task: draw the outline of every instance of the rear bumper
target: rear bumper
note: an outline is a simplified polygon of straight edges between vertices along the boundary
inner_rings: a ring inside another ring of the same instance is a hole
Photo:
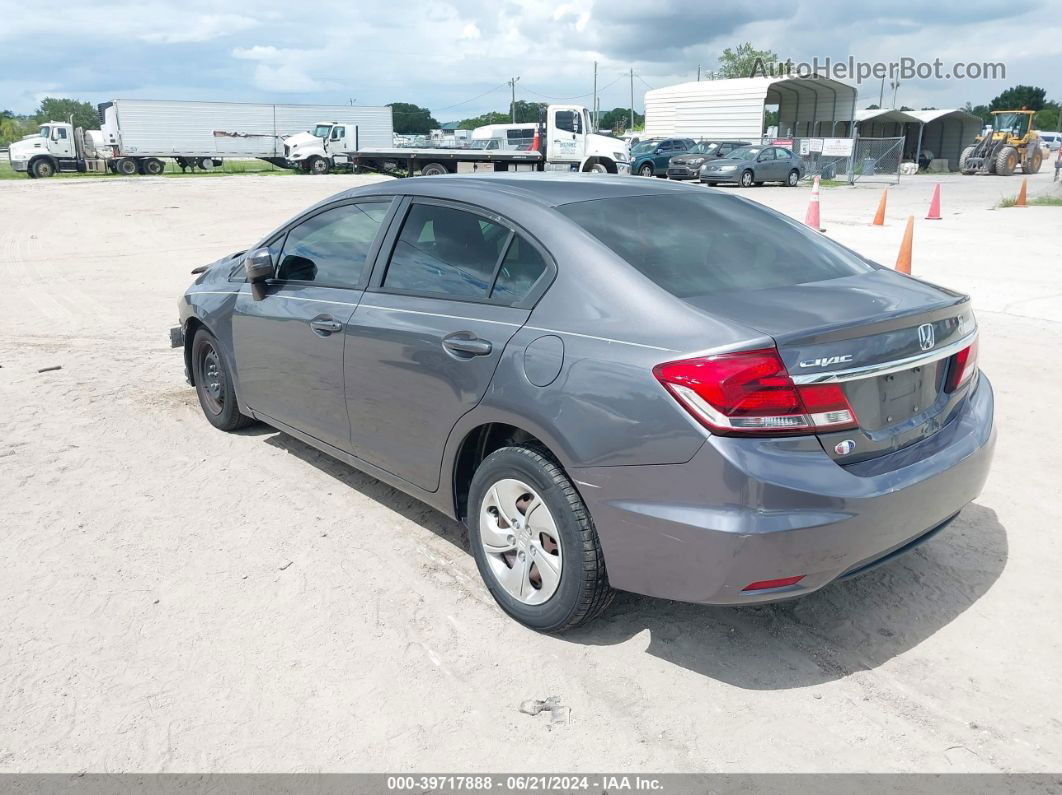
[[[903,452],[894,470],[882,456],[872,474],[855,474],[830,460],[814,437],[765,440],[711,437],[688,463],[662,466],[623,466],[574,469],[573,474],[599,533],[612,586],[652,596],[708,604],[747,604],[780,600],[810,593],[836,580],[860,574],[909,550],[942,529],[964,506],[978,496],[987,477],[994,447],[993,398],[990,384],[983,375],[956,418],[934,436]],[[750,592],[741,590],[750,583],[798,576],[804,578],[793,586]],[[923,455],[911,454],[920,445]]]

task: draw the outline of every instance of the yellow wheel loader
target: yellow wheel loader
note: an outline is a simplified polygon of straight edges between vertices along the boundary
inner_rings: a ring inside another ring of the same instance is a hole
[[[1020,164],[1023,174],[1032,174],[1039,171],[1043,157],[1038,133],[1032,129],[1035,111],[1023,110],[993,111],[992,131],[978,136],[973,144],[964,149],[959,159],[959,170],[964,174],[997,174],[1005,176],[1013,175]]]

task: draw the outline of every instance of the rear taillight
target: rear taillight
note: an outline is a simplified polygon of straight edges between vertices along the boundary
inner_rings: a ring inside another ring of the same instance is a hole
[[[796,434],[856,427],[857,419],[840,386],[835,384],[795,386],[775,348],[725,354],[664,363],[653,368],[654,375],[687,411],[713,432],[728,435]]]
[[[955,354],[950,367],[945,391],[950,393],[955,391],[970,380],[977,370],[977,351],[978,343],[976,339],[971,345]]]

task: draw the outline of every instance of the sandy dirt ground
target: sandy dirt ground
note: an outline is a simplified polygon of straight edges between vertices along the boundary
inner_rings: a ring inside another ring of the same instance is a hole
[[[910,177],[891,193],[886,227],[869,227],[881,186],[824,189],[821,203],[827,234],[891,265],[909,213],[916,215],[914,273],[973,294],[982,328],[982,367],[995,384],[1000,435],[995,467],[984,492],[945,533],[892,566],[792,603],[745,609],[708,608],[622,595],[602,620],[565,637],[538,636],[504,617],[481,584],[461,526],[388,487],[265,426],[227,436],[205,422],[166,335],[191,268],[245,246],[308,204],[367,178],[338,176],[6,181],[0,187],[0,771],[725,771],[1056,771],[1062,767],[1062,625],[1062,546],[1058,541],[1062,323],[1062,208],[992,209],[1002,194],[1014,195],[1021,179],[943,177],[944,220],[923,222],[934,180]],[[744,193],[802,219],[808,189],[758,188]],[[519,712],[521,701],[551,697],[571,710],[566,723]],[[1032,196],[1058,189],[1046,171],[1029,180]]]

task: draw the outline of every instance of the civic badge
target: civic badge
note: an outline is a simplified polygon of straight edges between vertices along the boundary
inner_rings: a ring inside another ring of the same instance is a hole
[[[835,445],[834,450],[839,455],[847,455],[853,451],[855,446],[855,441],[848,439],[850,440],[845,440]]]
[[[935,343],[935,337],[934,326],[929,322],[918,327],[918,338],[921,350],[926,351],[932,348]]]

